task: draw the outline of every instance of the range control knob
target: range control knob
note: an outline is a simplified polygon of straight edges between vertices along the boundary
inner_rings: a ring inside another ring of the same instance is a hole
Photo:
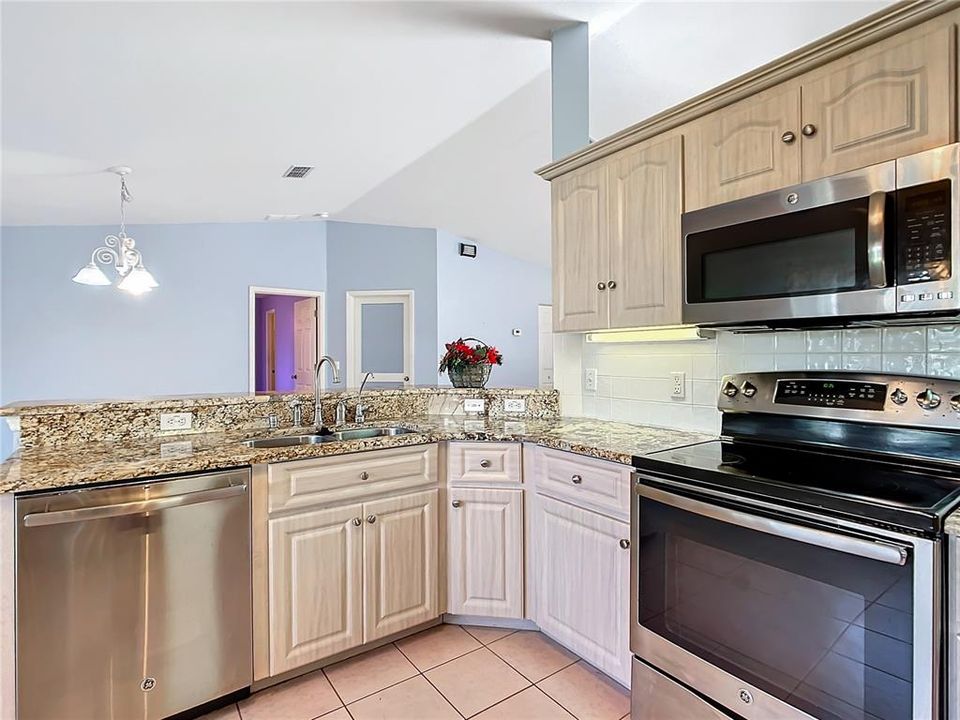
[[[722,393],[728,397],[733,398],[738,394],[739,390],[735,384],[729,381],[724,384],[722,389]]]
[[[899,405],[904,405],[908,400],[908,396],[902,389],[898,388],[893,391],[890,397],[893,402]]]
[[[926,410],[931,410],[937,408],[941,402],[941,397],[931,389],[928,388],[917,395],[917,402],[920,407]]]
[[[960,413],[960,394],[953,396],[950,401],[951,408],[956,412]]]
[[[741,387],[741,391],[744,397],[751,398],[756,395],[757,389],[754,385],[747,381],[745,381]]]

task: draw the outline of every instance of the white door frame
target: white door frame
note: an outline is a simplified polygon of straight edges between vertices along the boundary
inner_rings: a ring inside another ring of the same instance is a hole
[[[248,301],[248,387],[250,393],[256,393],[256,308],[255,303],[257,295],[275,295],[294,296],[306,298],[313,297],[317,299],[317,358],[322,357],[324,353],[326,328],[325,315],[325,303],[323,291],[255,286],[249,286]],[[321,376],[321,390],[325,385],[324,378]]]
[[[361,319],[360,305],[365,304],[402,304],[404,308],[404,324],[409,334],[409,342],[405,343],[404,364],[404,373],[378,373],[375,381],[390,382],[401,382],[405,386],[412,386],[414,382],[414,355],[415,337],[414,314],[414,290],[378,290],[376,291],[347,291],[346,296],[346,375],[347,387],[358,387],[361,381],[359,369],[361,361],[361,335],[357,332]]]

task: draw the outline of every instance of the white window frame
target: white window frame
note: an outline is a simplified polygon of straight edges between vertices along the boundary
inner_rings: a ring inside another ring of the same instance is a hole
[[[368,304],[403,304],[404,334],[404,348],[403,371],[398,373],[377,372],[375,376],[375,382],[399,382],[405,387],[414,385],[414,352],[415,338],[414,315],[414,290],[379,290],[377,291],[347,291],[346,296],[346,379],[348,387],[358,387],[362,378],[362,306]]]

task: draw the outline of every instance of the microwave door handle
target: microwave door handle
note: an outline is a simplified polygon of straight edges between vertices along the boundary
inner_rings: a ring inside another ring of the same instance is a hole
[[[751,514],[673,494],[645,485],[636,485],[636,492],[642,497],[722,522],[796,541],[820,547],[901,566],[905,565],[909,558],[909,547],[893,543],[866,539],[840,534]]]
[[[877,288],[886,287],[887,283],[885,256],[885,215],[887,192],[878,191],[871,194],[869,198],[867,221],[867,262],[870,287]]]

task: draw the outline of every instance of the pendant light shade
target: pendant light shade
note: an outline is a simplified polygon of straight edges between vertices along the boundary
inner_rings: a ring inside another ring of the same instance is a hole
[[[72,280],[80,284],[97,286],[112,285],[111,281],[95,263],[91,261],[90,263],[83,267],[73,276]]]

